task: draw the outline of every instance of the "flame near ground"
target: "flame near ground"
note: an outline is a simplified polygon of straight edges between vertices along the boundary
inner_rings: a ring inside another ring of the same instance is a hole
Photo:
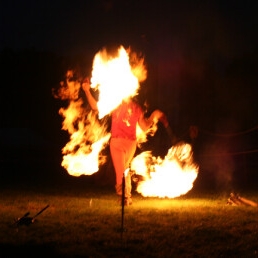
[[[198,166],[193,162],[192,151],[191,145],[183,142],[173,146],[169,149],[167,154],[164,159],[158,158],[152,155],[150,151],[144,152],[140,154],[134,158],[131,164],[131,170],[135,172],[136,175],[140,175],[143,180],[139,181],[136,191],[146,197],[165,197],[172,198],[180,196],[185,194],[192,189],[194,181],[197,177],[198,173]]]
[[[58,91],[54,96],[63,100],[68,100],[68,107],[59,109],[59,114],[64,118],[62,128],[70,134],[70,141],[62,148],[63,158],[62,165],[71,176],[90,175],[99,171],[99,167],[105,163],[108,158],[102,153],[109,142],[110,134],[107,130],[107,121],[109,116],[113,109],[117,107],[124,98],[131,97],[137,95],[140,83],[145,80],[147,76],[147,72],[142,58],[137,57],[137,55],[128,50],[127,51],[121,46],[117,52],[117,56],[110,56],[105,49],[97,53],[94,58],[91,81],[91,88],[99,93],[98,102],[99,113],[97,114],[87,108],[87,103],[84,103],[81,91],[81,83],[78,79],[74,79],[74,71],[71,70],[67,71],[66,80],[61,82]],[[172,198],[185,194],[192,189],[195,180],[198,174],[198,166],[193,162],[191,145],[181,142],[170,148],[167,153],[164,159],[152,156],[151,151],[144,152],[134,158],[131,164],[131,171],[142,178],[138,183],[136,191],[145,196],[165,197]],[[147,135],[150,134],[153,136],[158,128],[152,128],[144,134],[137,126],[137,134],[138,144],[147,141]]]

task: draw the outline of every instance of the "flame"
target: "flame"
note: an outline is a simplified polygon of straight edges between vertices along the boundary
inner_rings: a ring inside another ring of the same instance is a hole
[[[71,176],[90,175],[98,171],[100,165],[104,164],[106,159],[105,155],[101,154],[107,144],[111,134],[107,132],[107,120],[100,121],[97,117],[97,114],[92,111],[87,110],[84,104],[82,97],[80,97],[80,89],[81,85],[78,80],[71,80],[74,76],[74,71],[68,70],[66,74],[66,80],[60,83],[61,86],[55,96],[60,98],[63,100],[68,100],[69,103],[67,108],[60,108],[59,113],[64,119],[62,125],[62,130],[68,131],[70,135],[70,141],[63,147],[62,152],[64,154],[62,163],[61,164],[68,172]]]
[[[91,175],[99,170],[99,165],[105,164],[106,157],[100,153],[107,144],[110,137],[110,133],[107,133],[106,129],[107,123],[101,124],[98,120],[96,115],[91,111],[85,115],[85,112],[81,105],[82,101],[81,100],[76,102],[71,102],[67,109],[61,109],[60,112],[65,118],[63,122],[63,129],[68,131],[70,134],[70,140],[65,146],[62,150],[63,155],[63,160],[61,165],[66,168],[69,174],[74,176],[87,175]]]
[[[143,179],[143,180],[139,182],[137,186],[136,191],[146,197],[162,197],[174,198],[185,194],[192,189],[194,181],[197,177],[198,173],[198,166],[193,162],[192,153],[192,149],[191,144],[181,143],[173,146],[169,149],[167,154],[164,159],[157,157],[152,156],[151,152],[147,151],[140,154],[134,158],[131,164],[131,170],[135,172],[136,175],[140,175]]]
[[[86,155],[84,151],[84,148],[80,148],[77,152],[71,153],[68,154],[63,157],[62,166],[66,168],[71,175],[76,176],[86,175],[90,175],[98,171],[99,169],[99,154],[103,146],[103,144],[107,142],[110,136],[106,134],[106,136],[91,145],[91,147],[92,151],[90,153]]]
[[[108,54],[106,48],[96,54],[93,61],[93,67],[91,81],[91,88],[99,91],[98,107],[100,119],[111,112],[113,110],[120,104],[123,99],[134,96],[138,94],[138,90],[140,86],[139,82],[145,80],[147,73],[143,62],[143,58],[139,58],[137,61],[137,57],[133,54],[133,64],[130,63],[130,49],[126,51],[122,46],[118,50],[118,56],[113,57]]]

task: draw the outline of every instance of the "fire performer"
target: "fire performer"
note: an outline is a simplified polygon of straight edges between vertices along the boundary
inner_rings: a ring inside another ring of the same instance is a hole
[[[160,121],[164,126],[166,128],[170,128],[166,115],[159,109],[154,110],[149,117],[145,117],[144,112],[140,105],[131,97],[126,99],[122,100],[121,104],[112,112],[111,128],[110,151],[113,164],[116,175],[116,183],[115,187],[117,195],[122,196],[122,186],[123,174],[130,165],[130,163],[134,156],[137,147],[136,128],[138,123],[142,130],[146,132],[150,127],[156,124]],[[88,77],[83,81],[82,86],[91,109],[98,112],[97,102],[91,93],[90,88],[90,82]],[[131,188],[131,176],[129,171],[125,176],[125,196],[124,205],[132,205]]]

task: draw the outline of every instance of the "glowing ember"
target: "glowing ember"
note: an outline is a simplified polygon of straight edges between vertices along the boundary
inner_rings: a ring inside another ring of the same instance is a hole
[[[182,195],[186,194],[193,187],[193,183],[197,177],[198,173],[198,166],[193,162],[192,155],[192,150],[191,145],[185,143],[181,143],[177,145],[170,148],[166,156],[163,161],[160,157],[157,158],[152,156],[150,152],[145,152],[140,154],[134,158],[131,164],[131,168],[137,175],[141,175],[143,178],[143,180],[139,182],[136,190],[144,196],[159,197],[164,197],[173,198]]]

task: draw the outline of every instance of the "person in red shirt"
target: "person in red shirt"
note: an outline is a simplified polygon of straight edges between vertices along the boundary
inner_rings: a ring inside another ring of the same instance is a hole
[[[129,167],[137,148],[136,128],[138,123],[142,130],[145,131],[149,129],[152,125],[158,123],[158,121],[162,122],[166,129],[169,127],[168,121],[164,113],[158,109],[154,110],[149,117],[145,117],[144,112],[139,104],[135,102],[132,98],[128,98],[123,100],[119,106],[112,112],[111,127],[110,152],[116,176],[116,186],[115,184],[116,193],[120,196],[122,196],[122,185],[124,172],[125,174],[125,205],[132,205],[131,188],[131,177],[130,173],[125,173],[125,172]],[[92,110],[98,111],[97,102],[90,92],[90,83],[88,78],[83,81],[82,86],[89,104]]]

